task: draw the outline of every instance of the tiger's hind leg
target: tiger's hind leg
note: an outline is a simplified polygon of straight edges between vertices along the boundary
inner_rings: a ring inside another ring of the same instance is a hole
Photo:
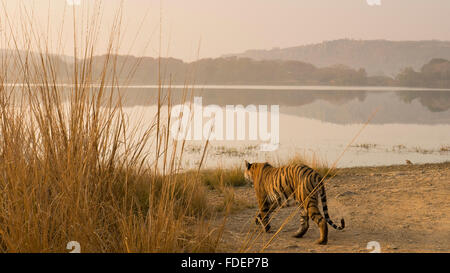
[[[309,227],[309,219],[308,214],[306,210],[301,210],[300,221],[301,226],[300,227],[296,234],[293,236],[297,238],[302,238],[303,236],[307,231]]]
[[[325,219],[321,214],[317,206],[318,205],[315,205],[309,204],[308,209],[308,214],[311,219],[317,224],[320,230],[320,236],[319,240],[316,241],[316,243],[324,245],[327,244],[328,236],[328,228],[327,223]]]

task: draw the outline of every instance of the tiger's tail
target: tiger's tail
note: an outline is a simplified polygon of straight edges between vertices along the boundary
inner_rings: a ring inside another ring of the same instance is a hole
[[[323,208],[323,212],[325,217],[325,219],[330,226],[337,230],[343,230],[345,227],[345,222],[343,218],[341,220],[341,226],[337,226],[330,218],[329,214],[328,213],[327,200],[326,196],[325,189],[324,185],[322,185],[321,194],[321,200]]]

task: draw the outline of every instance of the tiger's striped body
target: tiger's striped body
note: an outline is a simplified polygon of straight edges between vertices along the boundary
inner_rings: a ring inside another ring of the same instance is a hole
[[[251,164],[246,161],[246,170],[244,174],[247,180],[253,182],[260,211],[255,222],[262,224],[265,228],[267,233],[270,229],[269,221],[271,212],[276,208],[281,205],[284,200],[292,198],[300,205],[302,205],[301,226],[295,236],[299,238],[305,234],[309,227],[308,221],[310,217],[319,227],[320,231],[320,238],[317,242],[320,244],[326,244],[328,239],[328,230],[327,223],[336,229],[341,230],[346,226],[342,218],[340,228],[332,222],[328,213],[325,189],[323,184],[319,185],[322,181],[321,175],[306,165],[292,165],[276,168],[267,163],[257,163]],[[325,219],[321,214],[318,205],[318,198],[320,194]]]

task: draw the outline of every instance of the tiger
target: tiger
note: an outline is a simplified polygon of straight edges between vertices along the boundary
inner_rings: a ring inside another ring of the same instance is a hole
[[[258,214],[255,220],[256,224],[261,224],[266,232],[269,232],[271,227],[269,223],[270,215],[275,209],[280,206],[283,200],[288,200],[292,198],[296,201],[297,205],[303,204],[301,210],[300,227],[293,237],[300,238],[307,232],[309,225],[309,217],[318,225],[320,231],[320,238],[315,242],[322,245],[326,245],[328,241],[328,228],[327,223],[335,229],[340,230],[344,229],[345,225],[344,219],[341,219],[341,227],[334,224],[328,213],[327,202],[325,190],[323,183],[311,194],[318,184],[322,182],[322,176],[313,169],[306,165],[296,164],[276,168],[267,163],[250,163],[245,160],[245,167],[244,176],[246,181],[253,184],[255,190],[259,208]],[[318,195],[320,192],[322,207],[325,218],[322,215],[318,207]]]

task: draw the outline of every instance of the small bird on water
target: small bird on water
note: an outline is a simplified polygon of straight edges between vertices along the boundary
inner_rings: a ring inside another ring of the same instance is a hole
[[[406,160],[406,164],[409,165],[413,165],[413,164],[410,160]]]

